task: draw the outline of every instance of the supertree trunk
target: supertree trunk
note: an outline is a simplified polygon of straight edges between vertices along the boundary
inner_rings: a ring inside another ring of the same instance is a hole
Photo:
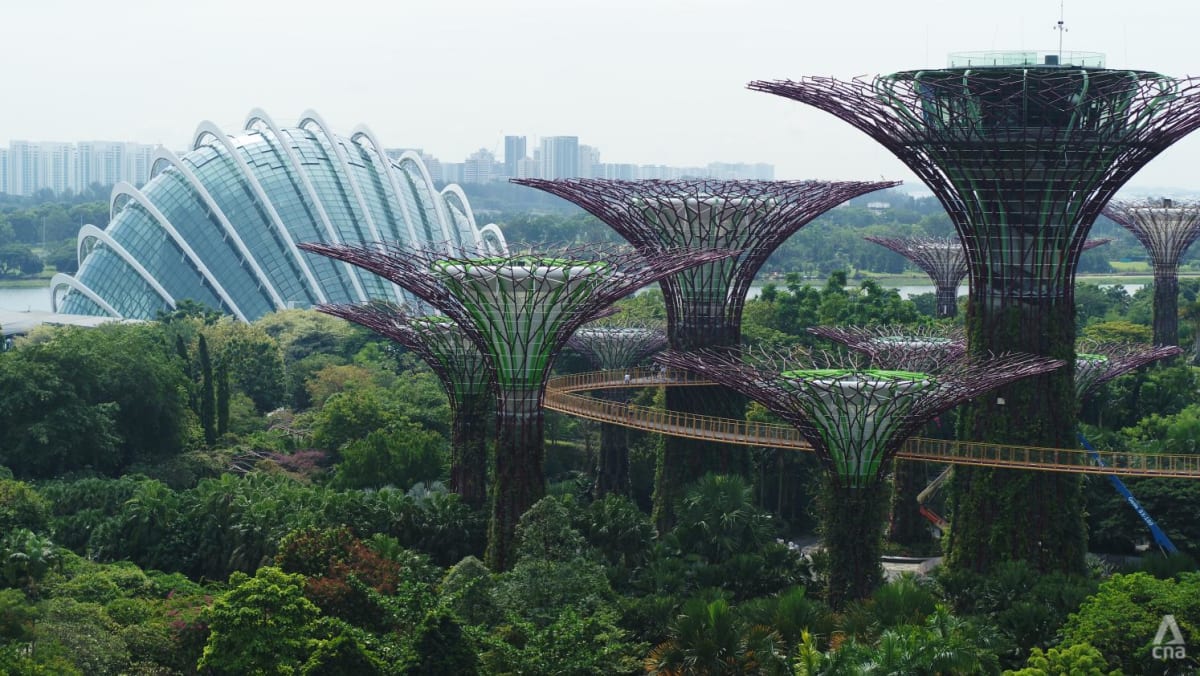
[[[493,402],[491,396],[478,396],[461,400],[452,418],[450,489],[462,497],[463,501],[474,509],[483,509],[487,502],[488,434],[492,421]]]
[[[1179,292],[1178,273],[1178,263],[1174,267],[1154,266],[1153,329],[1153,341],[1155,346],[1169,346],[1178,345],[1178,296]]]
[[[936,316],[940,318],[953,318],[957,317],[958,310],[957,301],[957,285],[953,286],[946,286],[938,285],[936,288]]]
[[[916,498],[918,494],[924,487],[925,472],[923,463],[900,460],[894,461],[893,488],[888,534],[889,541],[906,546],[920,546],[929,544],[932,539]]]
[[[848,487],[827,479],[825,483],[821,514],[820,532],[828,563],[826,586],[827,600],[834,609],[840,609],[849,601],[868,598],[882,581],[881,563],[884,519],[888,500],[884,486],[877,482],[859,487]]]
[[[949,537],[947,562],[951,567],[985,572],[1004,560],[1026,560],[1042,571],[1082,572],[1087,543],[1081,480],[1077,475],[957,466],[951,485],[950,500],[953,522]],[[1072,369],[1059,369],[1010,384],[963,406],[959,424],[959,439],[984,439],[998,443],[1069,448],[1075,445],[1076,394]],[[1037,304],[1012,303],[995,308],[994,299],[972,287],[967,322],[967,338],[971,351],[977,355],[1001,348],[1038,354],[1074,362],[1074,305],[1071,297],[1044,298]],[[990,313],[979,310],[992,305]]]
[[[596,500],[610,494],[616,494],[628,497],[631,493],[629,470],[629,437],[627,428],[602,422],[600,428],[600,446],[597,458],[593,495]],[[616,401],[625,401],[628,397],[624,389],[614,391],[599,391],[597,397]]]
[[[493,510],[488,532],[488,544],[485,558],[493,570],[505,570],[514,563],[512,548],[514,543],[515,528],[521,516],[535,503],[545,495],[545,481],[543,472],[544,450],[544,416],[539,391],[509,391],[501,394],[497,425],[495,476],[492,490]]]

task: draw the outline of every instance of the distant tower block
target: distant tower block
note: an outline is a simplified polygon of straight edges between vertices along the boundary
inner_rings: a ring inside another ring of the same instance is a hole
[[[363,247],[305,244],[304,249],[352,263],[398,284],[453,319],[484,355],[497,386],[495,481],[491,492],[493,508],[488,537],[488,562],[497,571],[511,566],[511,548],[515,525],[522,514],[544,495],[544,422],[542,402],[551,364],[572,333],[584,323],[602,314],[612,303],[642,287],[688,267],[718,260],[730,253],[705,251],[664,251],[653,257],[609,246],[582,246],[547,252],[526,252],[484,257],[446,253],[440,249],[416,250],[386,245]]]
[[[1146,249],[1153,268],[1154,284],[1153,315],[1153,339],[1155,345],[1178,345],[1178,270],[1181,258],[1200,235],[1200,202],[1186,202],[1164,199],[1152,202],[1112,202],[1104,209],[1104,214],[1131,232]]]
[[[399,307],[381,303],[361,305],[319,305],[318,310],[359,324],[396,342],[420,356],[438,377],[447,395],[452,414],[450,489],[461,496],[466,503],[479,510],[486,505],[487,449],[488,425],[495,407],[495,398],[490,387],[491,372],[485,359],[474,344],[451,319],[441,316],[411,316]]]
[[[666,344],[666,334],[662,327],[652,322],[629,318],[619,314],[584,325],[568,339],[568,346],[583,354],[596,368],[604,370],[628,369],[643,361],[648,356],[664,348]],[[600,498],[609,493],[630,494],[628,431],[625,427],[602,423],[600,429],[600,448],[592,497]],[[594,394],[598,397],[622,400],[627,395],[621,390],[600,390]]]
[[[698,180],[652,180],[642,181],[522,179],[514,182],[547,191],[578,205],[602,220],[647,256],[674,247],[736,251],[737,256],[685,271],[661,281],[668,313],[668,343],[674,351],[740,345],[742,311],[749,287],[764,262],[782,242],[816,217],[850,198],[899,184],[895,182],[791,182]],[[655,493],[655,518],[661,528],[671,525],[673,506],[683,486],[709,471],[747,473],[749,455],[726,444],[668,437],[664,441]],[[722,417],[744,418],[745,400],[718,387],[689,387],[667,389],[666,404],[670,411]]]
[[[957,289],[968,272],[966,257],[960,240],[956,237],[927,237],[895,238],[867,236],[863,239],[881,245],[909,259],[930,277],[936,288],[936,317],[955,317],[957,313]],[[1085,240],[1083,251],[1111,242],[1111,237]]]
[[[930,372],[905,371],[865,368],[859,355],[761,353],[747,350],[706,350],[689,353],[666,351],[654,359],[672,368],[685,369],[735,389],[795,426],[811,445],[827,473],[828,495],[822,510],[822,540],[829,557],[828,599],[836,608],[853,599],[865,598],[880,581],[879,563],[883,514],[886,496],[880,485],[889,463],[905,440],[934,416],[962,402],[1010,382],[1061,367],[1064,362],[1030,355],[1005,355],[988,359],[962,357]]]
[[[1200,125],[1200,87],[1197,80],[1172,78],[1146,71],[1104,69],[1102,55],[1079,53],[994,52],[952,55],[946,69],[915,70],[851,81],[817,77],[799,81],[753,82],[749,87],[793,99],[832,113],[882,143],[924,181],[947,210],[964,245],[969,272],[968,347],[974,353],[1021,351],[1074,361],[1074,275],[1087,233],[1106,202],[1141,166]],[[953,567],[985,571],[999,561],[1023,558],[1042,570],[1083,570],[1086,542],[1080,481],[1072,476],[962,467],[956,472],[951,498],[957,518],[946,560]],[[1040,446],[1074,446],[1075,404],[1071,370],[1061,370],[1023,381],[967,405],[959,428],[964,438]]]

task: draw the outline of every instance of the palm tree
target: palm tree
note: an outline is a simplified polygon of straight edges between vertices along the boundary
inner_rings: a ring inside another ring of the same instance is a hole
[[[669,676],[733,674],[780,674],[787,673],[784,643],[778,632],[762,625],[747,625],[724,599],[709,601],[703,598],[692,598],[684,604],[670,631],[670,638],[650,651],[644,662],[647,673],[659,676]]]

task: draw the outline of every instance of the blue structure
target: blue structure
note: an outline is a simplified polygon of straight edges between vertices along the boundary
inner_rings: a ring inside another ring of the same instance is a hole
[[[110,224],[104,230],[85,224],[78,234],[79,271],[73,276],[58,274],[52,280],[55,312],[149,319],[187,298],[247,322],[282,308],[380,300],[411,305],[416,301],[404,290],[359,268],[298,249],[297,243],[352,244],[388,242],[417,247],[443,242],[496,254],[506,250],[504,237],[494,224],[477,227],[464,192],[455,184],[438,191],[418,155],[409,151],[392,160],[369,129],[359,126],[349,138],[334,135],[316,113],[306,112],[296,127],[280,128],[262,111],[254,110],[238,134],[230,137],[208,121],[199,125],[190,151],[180,156],[160,148],[149,180],[141,190],[123,182],[112,191]]]

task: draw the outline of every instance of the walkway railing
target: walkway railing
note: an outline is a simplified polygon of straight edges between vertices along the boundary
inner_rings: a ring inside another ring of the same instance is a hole
[[[715,384],[685,371],[643,368],[624,371],[602,371],[554,377],[548,384],[545,400],[545,408],[574,416],[646,431],[696,439],[754,446],[806,451],[812,448],[792,425],[746,421],[675,412],[595,398],[582,393],[592,390],[666,386],[698,386]],[[909,439],[898,456],[906,459],[968,465],[1077,473],[1159,477],[1200,478],[1200,455],[1156,454],[1115,451],[1097,451],[1107,468],[1095,465],[1084,450],[931,439],[915,437]]]

